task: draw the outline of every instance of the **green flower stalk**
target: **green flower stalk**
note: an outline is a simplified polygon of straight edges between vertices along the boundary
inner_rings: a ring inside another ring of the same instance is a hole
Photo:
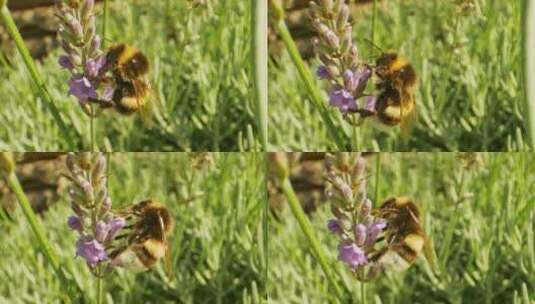
[[[314,79],[309,69],[302,58],[284,20],[284,10],[281,4],[280,0],[270,0],[271,8],[273,19],[274,27],[280,36],[293,62],[297,69],[300,76],[303,81],[308,92],[314,107],[318,110],[326,126],[328,133],[334,140],[338,148],[344,150],[350,148],[349,142],[349,138],[343,129],[337,126],[334,121],[324,103],[320,93],[314,82]]]
[[[37,88],[39,95],[45,102],[45,104],[56,122],[69,146],[72,148],[76,147],[73,138],[79,137],[79,135],[75,128],[67,126],[51,96],[42,77],[39,72],[26,46],[25,45],[21,35],[17,28],[9,10],[7,7],[7,0],[0,0],[0,18],[5,25],[7,31],[13,40],[27,68],[31,78]]]
[[[282,190],[286,197],[289,205],[302,230],[309,241],[311,248],[335,294],[338,299],[343,299],[344,295],[343,291],[340,287],[334,273],[329,264],[326,256],[323,250],[311,224],[305,214],[297,197],[289,179],[289,174],[288,159],[284,153],[277,152],[275,153],[270,153],[269,155],[271,167],[271,172],[278,182],[280,183]]]
[[[72,301],[76,301],[82,298],[81,290],[77,282],[69,278],[60,265],[60,260],[57,253],[49,241],[47,237],[44,229],[38,218],[35,214],[28,199],[25,194],[15,172],[15,161],[12,153],[6,152],[2,152],[0,155],[0,174],[4,175],[9,186],[14,193],[19,203],[25,217],[30,225],[32,231],[36,238],[40,248],[43,252],[45,257],[50,264],[61,283],[62,286]]]
[[[267,30],[268,26],[267,17],[267,2],[262,0],[253,0],[251,18],[252,28],[254,29],[252,37],[253,55],[253,73],[255,84],[256,114],[258,133],[259,131],[263,151],[267,151],[268,123],[268,89],[267,68],[268,64],[267,60],[268,56],[267,43]]]

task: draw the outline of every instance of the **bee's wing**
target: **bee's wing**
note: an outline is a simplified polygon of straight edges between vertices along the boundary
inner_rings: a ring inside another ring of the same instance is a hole
[[[174,277],[174,275],[172,265],[170,252],[169,245],[165,232],[165,226],[162,218],[160,215],[159,219],[162,238],[163,241],[165,245],[164,267],[167,276],[171,281]]]
[[[139,96],[136,100],[138,104],[138,112],[142,120],[144,126],[148,128],[152,127],[152,121],[155,103],[154,99],[156,94],[153,94],[152,89],[150,82],[146,77],[141,79],[137,79],[133,82],[133,86],[135,91],[135,96]]]

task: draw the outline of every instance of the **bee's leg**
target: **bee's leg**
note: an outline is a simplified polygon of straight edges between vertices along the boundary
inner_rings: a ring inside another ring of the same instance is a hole
[[[419,220],[414,213],[410,210],[409,209],[409,213],[414,221],[419,224],[420,224]]]

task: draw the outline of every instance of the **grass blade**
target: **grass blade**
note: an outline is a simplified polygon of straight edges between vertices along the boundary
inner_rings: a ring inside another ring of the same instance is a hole
[[[6,29],[13,40],[29,72],[31,77],[35,84],[41,97],[44,101],[62,132],[70,148],[75,148],[75,146],[71,132],[76,132],[75,128],[68,128],[66,124],[63,120],[47,89],[45,84],[41,77],[29,52],[25,45],[23,40],[18,30],[5,1],[0,1],[0,17],[5,25]]]
[[[262,0],[253,0],[252,6],[251,23],[253,31],[252,39],[253,59],[253,73],[255,92],[257,127],[264,152],[267,151],[268,125],[268,77],[267,64],[268,52],[267,43],[268,13],[267,2]]]
[[[530,135],[532,148],[535,147],[535,117],[533,117],[535,114],[535,5],[534,1],[525,0],[524,3],[523,33],[524,55],[525,92],[526,96],[526,108],[527,112],[526,116],[527,124],[527,128]]]

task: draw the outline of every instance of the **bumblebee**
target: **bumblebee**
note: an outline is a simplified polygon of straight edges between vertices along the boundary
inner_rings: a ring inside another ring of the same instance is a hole
[[[169,245],[167,238],[173,229],[174,222],[168,209],[162,204],[153,200],[145,200],[130,207],[120,212],[119,215],[124,216],[131,225],[125,226],[126,233],[115,238],[118,239],[124,239],[123,244],[114,249],[110,254],[111,266],[131,268],[142,270],[147,270],[153,267],[160,259],[164,258],[166,272],[170,277],[171,271],[170,254]]]
[[[377,87],[379,91],[376,104],[376,111],[378,120],[387,126],[394,126],[403,122],[413,113],[415,106],[415,101],[413,93],[417,80],[415,71],[411,64],[404,58],[393,52],[386,52],[377,58],[375,65],[375,73],[379,80]]]
[[[394,197],[385,201],[380,208],[373,211],[377,217],[385,219],[387,223],[384,236],[385,246],[371,256],[371,261],[379,268],[383,271],[390,271],[397,272],[406,270],[415,262],[422,251],[430,264],[434,272],[437,273],[433,254],[431,239],[427,237],[420,220],[420,212],[416,204],[406,197]]]
[[[115,88],[112,99],[115,109],[120,113],[126,115],[139,112],[144,120],[148,119],[149,102],[151,97],[151,85],[148,76],[150,68],[148,59],[143,53],[136,48],[125,44],[120,44],[110,47],[106,54],[106,70],[110,70],[113,76],[112,78]]]

